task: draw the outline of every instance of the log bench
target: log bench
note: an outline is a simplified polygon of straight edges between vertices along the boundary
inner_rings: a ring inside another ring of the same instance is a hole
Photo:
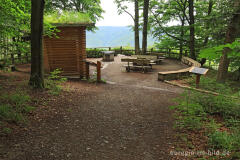
[[[159,72],[158,75],[158,80],[162,81],[166,80],[170,80],[179,79],[184,76],[186,76],[190,74],[189,71],[192,67],[188,67],[190,68],[180,69],[182,70],[171,71]]]

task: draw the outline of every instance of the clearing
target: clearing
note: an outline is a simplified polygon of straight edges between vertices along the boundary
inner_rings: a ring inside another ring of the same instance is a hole
[[[107,82],[107,84],[97,84],[74,80],[69,81],[64,84],[64,91],[58,96],[54,96],[47,93],[47,91],[39,92],[34,92],[28,88],[26,84],[28,79],[29,65],[23,65],[18,67],[19,71],[11,73],[1,73],[0,83],[3,84],[2,90],[10,92],[17,88],[26,90],[33,98],[37,108],[30,116],[27,124],[18,125],[15,131],[7,136],[0,134],[0,159],[3,160],[99,160],[140,160],[177,159],[177,157],[171,157],[170,153],[176,141],[175,134],[173,128],[174,120],[169,106],[174,104],[171,100],[178,96],[183,90],[177,87],[171,86],[157,80],[157,73],[159,70],[163,71],[181,69],[187,67],[174,60],[165,59],[161,65],[155,66],[153,71],[145,74],[136,72],[125,73],[120,60],[121,56],[116,58],[114,63],[105,63],[102,72],[103,77]]]

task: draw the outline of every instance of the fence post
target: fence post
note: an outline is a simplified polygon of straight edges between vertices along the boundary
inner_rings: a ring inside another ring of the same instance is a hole
[[[14,55],[15,54],[11,53],[11,60],[13,66],[15,64]]]
[[[151,55],[153,54],[153,48],[151,48],[150,56]]]
[[[171,50],[172,49],[168,49],[168,52],[167,50],[169,57],[170,59],[171,57],[171,52],[170,54]]]
[[[101,82],[101,62],[99,61],[97,61],[97,82]]]
[[[29,62],[28,55],[27,51],[25,55],[26,59],[26,63],[28,63]]]
[[[86,64],[86,78],[88,81],[89,77],[89,62],[84,63]]]
[[[120,46],[120,54],[122,54],[122,46]]]

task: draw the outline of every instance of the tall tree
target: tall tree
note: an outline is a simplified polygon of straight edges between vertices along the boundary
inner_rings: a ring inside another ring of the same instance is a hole
[[[135,37],[134,35],[135,47],[135,54],[139,54],[140,52],[139,35],[139,1],[141,0],[115,0],[116,5],[117,3],[118,13],[121,14],[124,12],[128,14],[132,19],[134,22],[134,31]],[[128,6],[124,4],[128,2],[134,2],[135,11],[135,15],[134,15],[129,11],[128,10]]]
[[[240,12],[240,0],[235,0],[234,3],[235,12],[233,14],[232,18],[228,27],[227,30],[225,38],[225,44],[229,43],[233,43],[238,36],[239,38],[240,32]],[[217,81],[220,82],[225,82],[225,81],[227,77],[228,69],[230,61],[228,58],[228,53],[232,52],[230,48],[224,48],[220,62],[217,77]]]
[[[190,33],[190,40],[189,44],[190,52],[190,57],[194,59],[196,59],[195,50],[195,28],[194,24],[195,26],[194,10],[194,0],[190,0],[188,1],[189,3],[189,17]]]
[[[209,17],[212,12],[213,5],[213,3],[214,5],[213,0],[209,0],[208,13],[208,15]],[[207,46],[209,38],[209,35],[206,35],[204,42],[204,46]],[[207,21],[206,26],[206,30],[209,30],[209,23],[211,22]]]
[[[134,37],[135,41],[135,54],[139,54],[140,52],[139,36],[139,5],[138,0],[136,0],[134,1],[135,5],[135,13],[134,26],[135,24],[134,28],[135,38]]]
[[[152,13],[150,17],[149,22],[151,26],[151,30],[154,37],[159,39],[160,43],[158,46],[164,48],[168,48],[166,47],[178,49],[180,50],[179,58],[181,58],[183,53],[183,51],[186,47],[186,43],[189,43],[189,35],[187,38],[186,34],[188,27],[186,27],[186,22],[189,22],[189,19],[186,13],[188,6],[188,1],[186,0],[176,0],[168,1],[160,0],[162,1],[154,0],[156,1],[151,1],[150,7],[151,13]],[[170,26],[169,25],[167,25],[173,21],[181,22],[176,24]]]
[[[148,19],[149,15],[148,17],[149,7],[149,0],[144,0],[144,3],[143,16],[144,21],[143,24],[144,22],[143,27],[143,33],[142,48],[142,54],[146,54],[147,50],[147,43],[148,27]]]
[[[44,82],[43,63],[43,52],[42,45],[43,25],[43,20],[44,4],[45,4],[44,0],[32,0],[31,3],[32,1],[31,8],[32,6],[31,13],[31,74],[29,82],[29,86],[30,85],[36,88],[44,88]]]

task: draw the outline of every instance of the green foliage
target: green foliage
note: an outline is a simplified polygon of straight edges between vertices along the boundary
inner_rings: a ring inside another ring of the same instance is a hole
[[[47,13],[55,11],[64,11],[77,12],[87,14],[91,21],[91,22],[95,23],[96,22],[102,18],[102,13],[104,13],[104,11],[101,7],[100,2],[101,4],[100,0],[61,0],[62,1],[56,0],[45,0],[45,12]]]
[[[107,51],[104,49],[88,49],[86,50],[87,54],[87,58],[99,58],[103,57],[103,55],[102,51]]]
[[[216,123],[217,122],[213,119],[210,119],[210,120],[206,125],[207,128],[209,133],[213,133],[214,132],[220,128],[220,125]]]
[[[89,17],[89,15],[79,12],[73,11],[62,11],[61,13],[57,12],[48,13],[44,15],[44,22],[52,24],[56,23],[65,24],[87,24],[91,23],[91,21]]]
[[[215,131],[215,132],[209,135],[209,144],[212,149],[224,149],[229,150],[229,151],[234,149],[236,147],[234,141],[235,138],[230,134],[224,131],[224,132],[219,131]]]
[[[223,93],[225,89],[226,95],[221,94],[217,96],[209,94],[205,94],[193,91],[184,92],[181,97],[177,99],[178,105],[170,107],[177,110],[177,127],[183,129],[194,130],[204,128],[206,128],[205,132],[208,136],[208,142],[210,149],[219,150],[225,150],[229,151],[233,153],[237,152],[240,147],[240,103],[239,99],[236,99],[229,96],[232,92],[229,86],[225,86],[224,90],[220,84],[219,86],[215,86],[215,90],[222,90]],[[216,122],[214,118],[215,116],[223,118],[223,123]],[[224,125],[230,129],[230,131],[221,131],[220,128]]]
[[[177,123],[179,128],[185,128],[190,130],[201,129],[202,125],[202,121],[205,120],[206,116],[206,112],[205,114],[204,109],[200,104],[192,102],[187,92],[185,92],[181,97],[176,100],[176,101],[180,103],[176,106],[172,106],[171,108],[173,109],[177,109],[180,112],[181,116],[180,115]]]
[[[8,135],[9,134],[12,132],[12,129],[5,127],[2,129],[3,133],[4,133]]]
[[[45,82],[46,84],[46,88],[49,89],[49,93],[53,95],[59,95],[62,90],[62,88],[61,84],[67,81],[67,79],[62,77],[61,76],[62,71],[59,69],[58,69],[54,70],[54,71],[50,73],[50,75]]]
[[[1,96],[1,101],[5,102],[4,104],[0,105],[0,120],[17,123],[24,122],[25,122],[24,114],[28,113],[34,110],[36,108],[28,105],[28,104],[30,101],[30,96],[23,92],[20,92],[20,91],[10,95],[6,94]]]
[[[225,118],[238,117],[239,119],[240,115],[240,105],[239,100],[234,99],[230,97],[227,97],[223,95],[217,95],[219,96],[211,95],[205,95],[200,93],[196,93],[192,96],[192,100],[196,103],[197,103],[204,107],[203,108],[206,113],[213,115],[219,115]]]
[[[236,41],[230,44],[229,43],[224,45],[220,45],[208,48],[201,50],[199,57],[201,58],[205,58],[211,61],[215,60],[219,61],[221,56],[222,56],[222,51],[223,53],[224,48],[228,48],[232,51],[228,53],[228,57],[230,60],[230,67],[234,70],[238,69],[240,66],[240,40],[236,40]]]
[[[205,89],[206,90],[215,92],[223,94],[231,95],[235,93],[234,92],[231,88],[229,83],[227,81],[225,84],[217,82],[215,76],[213,77],[201,76],[201,81],[199,86],[201,89]],[[188,83],[192,86],[195,87],[196,83],[196,80],[194,75],[192,78],[188,79]]]

